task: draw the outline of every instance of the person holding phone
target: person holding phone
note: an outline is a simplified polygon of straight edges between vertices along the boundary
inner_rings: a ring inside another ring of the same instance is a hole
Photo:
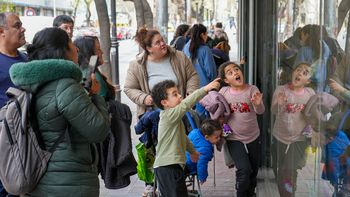
[[[83,83],[84,87],[88,90],[93,87],[91,81],[92,81],[90,77],[92,73],[94,73],[98,82],[100,86],[100,91],[97,93],[101,96],[104,97],[106,101],[110,100],[115,98],[115,89],[113,85],[108,81],[106,76],[105,76],[99,71],[98,66],[103,65],[103,59],[102,55],[103,53],[100,47],[99,39],[95,36],[82,36],[74,40],[75,46],[79,49],[78,54],[78,62],[83,74]]]

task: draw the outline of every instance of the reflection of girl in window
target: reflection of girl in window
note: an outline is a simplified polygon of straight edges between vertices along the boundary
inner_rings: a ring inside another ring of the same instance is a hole
[[[311,64],[312,72],[313,73],[311,77],[312,85],[316,91],[321,91],[326,90],[326,81],[328,77],[332,74],[327,64],[330,56],[330,49],[324,41],[320,42],[321,40],[321,30],[319,25],[308,24],[301,29],[300,38],[301,43],[302,47],[298,50],[297,56],[294,63],[294,67],[301,62],[305,62]]]

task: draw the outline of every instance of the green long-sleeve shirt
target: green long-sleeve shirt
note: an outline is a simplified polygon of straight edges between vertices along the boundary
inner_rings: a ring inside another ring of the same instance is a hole
[[[188,138],[185,131],[185,127],[182,121],[182,118],[189,109],[197,102],[207,93],[203,88],[197,90],[184,99],[180,104],[173,108],[168,109],[160,111],[160,119],[158,127],[158,143],[156,149],[156,157],[154,165],[155,168],[162,166],[165,166],[175,164],[185,165],[186,159],[186,150],[190,152],[191,154],[195,152],[195,150],[192,144]]]

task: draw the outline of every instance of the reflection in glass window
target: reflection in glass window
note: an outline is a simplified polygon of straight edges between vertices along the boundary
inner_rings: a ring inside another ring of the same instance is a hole
[[[349,139],[350,133],[350,71],[350,46],[345,46],[349,41],[350,22],[349,20],[350,0],[325,1],[318,0],[280,0],[278,3],[276,28],[277,32],[278,49],[277,53],[279,61],[276,67],[278,77],[276,83],[276,88],[273,94],[271,109],[274,120],[272,146],[273,167],[280,196],[350,196],[350,143]]]

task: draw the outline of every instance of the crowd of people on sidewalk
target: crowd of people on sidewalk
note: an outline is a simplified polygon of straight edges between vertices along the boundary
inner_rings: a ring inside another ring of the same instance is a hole
[[[259,169],[261,141],[257,115],[264,113],[263,95],[256,86],[245,83],[243,70],[244,60],[239,63],[230,62],[228,37],[222,28],[222,24],[218,23],[211,39],[206,28],[203,24],[179,25],[171,42],[167,45],[157,30],[141,28],[136,35],[136,39],[143,51],[130,65],[126,78],[125,91],[128,97],[138,105],[138,109],[143,109],[147,112],[161,109],[156,124],[158,130],[150,135],[153,139],[152,147],[155,160],[152,164],[158,189],[163,196],[184,196],[186,176],[190,173],[196,173],[201,183],[205,183],[207,176],[207,164],[212,158],[212,149],[202,149],[215,144],[224,147],[225,162],[231,167],[233,162],[236,169],[236,179],[235,188],[238,196],[256,196],[256,177]],[[344,114],[349,106],[349,89],[347,85],[349,68],[345,62],[344,51],[340,51],[336,40],[326,35],[323,27],[318,25],[307,25],[296,31],[293,38],[279,44],[281,57],[280,66],[283,72],[278,75],[280,84],[273,94],[270,110],[276,117],[272,131],[273,138],[272,153],[273,169],[280,195],[284,197],[296,196],[298,171],[306,165],[306,151],[309,146],[320,147],[326,157],[320,162],[325,163],[322,178],[334,185],[334,195],[342,195],[349,189],[348,172],[340,173],[340,168],[349,165],[349,126],[341,120],[347,118]],[[199,128],[188,127],[187,111],[193,112],[193,108],[199,122],[206,126],[208,119],[213,121],[210,126],[213,132],[218,129],[213,125],[219,124],[223,131],[218,141],[210,141],[210,135],[206,134],[207,127]],[[198,90],[206,89],[207,85],[217,82],[220,77],[220,87],[204,96],[194,99],[196,91],[192,93],[182,87],[186,85]],[[189,73],[195,73],[197,82],[194,86],[193,80],[179,80],[178,69],[189,65]],[[173,52],[182,56],[178,60],[183,60],[183,53],[187,58],[186,63],[178,65],[173,60]],[[342,191],[340,191],[338,182],[333,179],[335,173],[338,179],[343,176]],[[153,183],[147,183],[145,194],[153,191]],[[335,146],[341,154],[335,156],[331,153]],[[184,124],[184,128],[178,128],[179,124]],[[137,117],[142,119],[142,111]],[[340,139],[342,147],[338,143],[336,139]],[[199,157],[195,151],[201,150]],[[186,161],[183,151],[187,151]],[[184,133],[189,135],[185,140]],[[170,78],[172,81],[163,81]],[[325,100],[319,103],[318,99]]]
[[[47,168],[34,189],[21,193],[10,194],[6,191],[8,174],[1,174],[0,197],[20,195],[25,196],[100,196],[99,173],[108,189],[120,189],[130,184],[130,176],[147,170],[154,174],[154,178],[145,180],[145,196],[153,195],[156,189],[159,196],[187,196],[186,176],[195,174],[202,185],[208,179],[208,163],[213,158],[214,148],[223,149],[227,166],[236,168],[235,188],[237,197],[256,197],[257,176],[260,164],[261,137],[258,116],[269,110],[276,116],[272,130],[272,162],[280,197],[292,197],[296,194],[298,171],[306,165],[306,150],[308,146],[322,147],[324,167],[322,177],[334,186],[334,196],[350,194],[350,144],[349,137],[350,121],[346,121],[350,104],[350,67],[344,52],[334,38],[329,37],[323,27],[318,25],[307,25],[299,29],[284,43],[279,43],[281,71],[278,76],[281,83],[274,92],[270,108],[265,108],[263,94],[256,85],[247,83],[243,59],[238,63],[231,61],[229,55],[230,47],[227,33],[223,29],[222,23],[217,23],[211,39],[204,24],[181,24],[177,28],[173,39],[168,46],[157,29],[138,28],[135,38],[140,47],[140,52],[129,64],[123,91],[137,106],[136,114],[138,122],[135,128],[148,151],[143,154],[151,154],[156,158],[147,160],[149,166],[143,170],[133,155],[130,135],[131,117],[130,109],[115,99],[116,89],[98,67],[104,64],[98,36],[86,35],[73,39],[74,21],[69,16],[61,15],[55,18],[53,26],[37,32],[32,43],[27,46],[25,54],[17,50],[26,43],[24,34],[25,29],[16,13],[0,13],[0,107],[7,106],[13,99],[7,97],[6,91],[12,86],[32,94],[30,110],[40,144],[46,150],[53,150]],[[8,126],[5,119],[0,122],[0,143]]]

